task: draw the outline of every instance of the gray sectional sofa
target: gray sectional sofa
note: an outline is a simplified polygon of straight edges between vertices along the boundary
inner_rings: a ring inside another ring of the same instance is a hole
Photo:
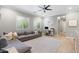
[[[34,39],[42,36],[42,32],[38,31],[38,33],[36,33],[32,31],[33,32],[26,32],[18,33],[18,39],[22,42]]]
[[[35,38],[40,37],[42,36],[42,32],[38,32],[36,35],[35,32],[31,31],[33,32],[27,32],[17,33],[18,35],[17,39],[13,40],[7,40],[7,46],[3,48],[5,50],[12,47],[15,47],[18,52],[21,53],[31,53],[31,51],[32,47],[29,46],[22,43],[25,41],[31,40]],[[3,33],[4,35],[8,33]],[[5,44],[4,42],[3,44]]]

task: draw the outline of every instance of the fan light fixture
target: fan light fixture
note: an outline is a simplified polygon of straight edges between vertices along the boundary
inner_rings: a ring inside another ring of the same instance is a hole
[[[51,11],[53,9],[48,8],[51,6],[49,5],[39,5],[41,6],[37,6],[41,9],[37,11],[44,11],[42,12],[46,13],[46,11]],[[36,13],[36,12],[35,11],[35,13]]]

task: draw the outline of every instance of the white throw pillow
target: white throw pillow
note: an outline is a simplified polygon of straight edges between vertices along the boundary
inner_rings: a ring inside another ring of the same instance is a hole
[[[10,47],[12,48],[5,49],[10,53],[18,53],[18,52],[15,47]]]
[[[38,34],[38,31],[35,31],[35,34]]]

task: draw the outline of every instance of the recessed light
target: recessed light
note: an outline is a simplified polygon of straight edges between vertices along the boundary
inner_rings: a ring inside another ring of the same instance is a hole
[[[60,19],[62,17],[57,17],[57,19]]]
[[[67,8],[70,10],[73,8],[71,7]]]
[[[64,18],[67,16],[62,16]]]
[[[46,15],[41,15],[44,16]]]

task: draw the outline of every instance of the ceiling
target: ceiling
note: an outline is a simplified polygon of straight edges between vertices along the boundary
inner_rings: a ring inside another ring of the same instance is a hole
[[[40,5],[7,5],[9,6],[5,5],[8,7],[13,8],[17,10],[23,11],[27,13],[27,12],[33,15],[46,16],[52,16],[57,15],[66,14],[70,12],[78,12],[79,10],[79,5],[50,5],[52,6],[48,7],[52,9],[52,11],[48,11],[45,13],[42,11],[37,11],[41,9],[38,7]]]

